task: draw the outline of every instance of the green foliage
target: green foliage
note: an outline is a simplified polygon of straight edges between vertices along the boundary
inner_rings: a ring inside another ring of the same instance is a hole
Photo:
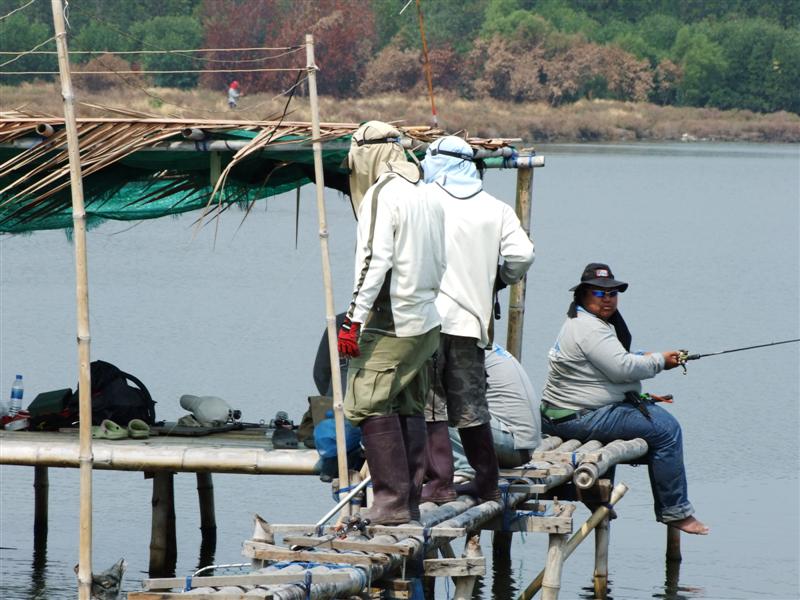
[[[553,29],[552,25],[542,16],[523,9],[519,0],[490,0],[486,10],[485,18],[481,31],[481,36],[488,38],[497,36],[514,41],[528,47],[535,46],[544,42]]]
[[[197,18],[186,16],[156,17],[135,25],[131,29],[131,33],[141,41],[142,49],[177,50],[199,48],[204,34]],[[202,69],[206,63],[181,54],[143,54],[141,61],[143,70],[185,70]],[[175,73],[173,74],[158,74],[153,77],[155,84],[164,87],[188,88],[196,86],[198,78],[197,73]]]
[[[110,26],[104,23],[96,22],[90,22],[80,30],[79,34],[70,42],[70,51],[125,51],[133,49],[133,43],[131,38],[120,35],[118,29]],[[83,63],[91,59],[91,55],[78,54],[72,57],[76,62]]]
[[[24,13],[18,12],[0,22],[0,50],[14,52],[29,50],[53,36],[53,29],[43,23],[31,22]],[[57,58],[53,55],[29,54],[20,57],[2,68],[2,72],[21,71],[58,71]],[[8,76],[4,75],[0,79],[3,84],[16,84],[37,78],[31,75]],[[39,49],[43,50],[55,50],[55,43],[51,42]],[[12,61],[16,56],[2,55],[2,62]],[[39,78],[49,79],[53,76],[40,76]]]
[[[679,88],[678,97],[680,103],[695,106],[705,106],[724,95],[723,81],[728,67],[722,47],[710,40],[706,34],[689,25],[679,30],[673,51],[674,55],[678,58],[683,69],[683,80]]]
[[[564,2],[561,0],[543,0],[535,4],[535,12],[546,18],[554,27],[560,31],[568,33],[581,33],[586,36],[588,40],[595,40],[599,30],[599,25],[598,21],[591,17],[585,12],[579,9],[574,9],[569,6],[570,2]]]
[[[786,93],[777,88],[783,82],[795,91],[794,107],[797,108],[797,97],[800,84],[796,77],[792,77],[792,70],[796,74],[799,55],[791,52],[793,39],[795,47],[799,32],[786,30],[775,24],[762,19],[730,20],[714,27],[712,36],[722,49],[728,67],[725,73],[723,86],[726,93],[712,99],[714,105],[724,108],[746,108],[757,111],[773,111],[786,108],[785,101],[789,99]]]

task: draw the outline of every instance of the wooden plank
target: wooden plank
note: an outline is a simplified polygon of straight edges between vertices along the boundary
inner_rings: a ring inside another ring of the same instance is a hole
[[[206,576],[192,577],[190,589],[202,587],[213,587],[250,585],[254,586],[263,585],[273,585],[295,583],[305,583],[305,570],[292,573],[277,572],[218,576]],[[176,589],[175,588],[185,589],[187,578],[183,577],[176,578],[161,578],[143,579],[142,586],[146,591]],[[345,573],[312,573],[312,583],[334,583],[347,582],[351,580],[350,576]]]
[[[285,536],[282,542],[286,545],[309,546],[315,548],[329,548],[339,550],[355,550],[369,552],[378,552],[388,554],[396,554],[405,556],[409,556],[413,554],[413,547],[406,545],[385,544],[364,539],[360,540],[344,538],[316,537],[299,536]]]
[[[408,537],[412,536],[421,537],[425,535],[425,528],[421,526],[405,525],[394,526],[375,525],[366,527],[367,533],[372,536],[379,535],[391,535],[399,537]],[[286,534],[317,535],[317,527],[312,524],[269,524],[269,531],[273,533]],[[456,538],[466,535],[466,529],[461,527],[447,527],[435,526],[427,530],[430,538]],[[331,527],[325,527],[322,533],[327,535],[338,533]]]
[[[253,559],[277,561],[293,561],[347,564],[367,566],[377,563],[387,564],[391,561],[387,556],[382,554],[366,555],[351,553],[300,551],[295,551],[272,545],[249,540],[244,543],[242,554],[246,557]]]
[[[596,463],[601,461],[603,457],[603,452],[581,452],[535,451],[532,455],[531,461],[544,461],[554,463],[578,464],[582,462],[589,462]]]
[[[547,467],[542,466],[533,468],[512,468],[499,470],[499,477],[513,480],[521,478],[540,478],[552,475],[561,475],[566,474],[567,470],[561,462]]]
[[[508,492],[511,493],[523,493],[532,495],[537,494],[541,494],[547,491],[548,487],[546,484],[513,483],[509,485]]]
[[[526,515],[514,519],[509,523],[504,523],[501,515],[482,524],[480,529],[496,531],[519,532],[564,533],[571,533],[573,529],[573,522],[571,517],[540,516]]]
[[[191,597],[191,600],[253,600],[254,596],[243,593],[239,594],[235,594],[219,592],[187,595],[183,593],[137,592],[128,592],[128,600],[186,600]],[[254,598],[261,598],[268,599],[273,597],[273,593],[265,592],[266,595],[262,597],[257,596]]]
[[[460,558],[425,559],[423,562],[425,576],[473,576],[486,574],[486,562],[485,557]]]

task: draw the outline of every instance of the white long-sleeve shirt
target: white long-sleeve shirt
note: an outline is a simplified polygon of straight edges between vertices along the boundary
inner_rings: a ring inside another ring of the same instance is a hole
[[[358,221],[354,292],[348,315],[352,321],[363,323],[362,329],[400,337],[420,335],[439,325],[441,321],[435,305],[446,264],[444,213],[438,201],[422,193],[422,186],[413,184],[395,173],[388,173],[380,176],[374,185],[367,190],[359,210]]]
[[[620,342],[612,325],[579,307],[576,317],[567,319],[560,331],[554,346],[549,351],[548,373],[541,399],[560,408],[577,410],[585,408],[594,409],[624,400],[625,391],[641,392],[641,380],[653,377],[664,368],[664,356],[659,353],[640,355],[628,352]]]
[[[436,305],[442,320],[442,332],[453,335],[475,338],[482,349],[489,344],[488,328],[492,317],[493,292],[498,260],[502,258],[501,277],[508,284],[516,283],[523,277],[534,260],[534,247],[511,207],[483,191],[468,198],[458,198],[449,194],[438,182],[425,185],[427,194],[438,199],[444,209],[447,253],[447,266]]]

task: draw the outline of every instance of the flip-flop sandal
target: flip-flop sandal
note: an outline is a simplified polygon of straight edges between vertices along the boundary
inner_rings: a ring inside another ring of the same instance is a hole
[[[124,439],[128,437],[128,430],[122,427],[110,419],[106,419],[101,422],[99,427],[104,430],[104,439],[115,440]]]
[[[128,424],[128,433],[131,438],[136,439],[145,439],[150,437],[150,428],[147,423],[140,419],[132,419]]]

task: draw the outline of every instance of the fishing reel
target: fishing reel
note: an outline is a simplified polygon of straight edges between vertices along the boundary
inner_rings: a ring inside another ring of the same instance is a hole
[[[686,375],[687,371],[686,363],[689,358],[689,351],[685,349],[680,349],[679,351],[678,364],[683,368],[683,374]]]

